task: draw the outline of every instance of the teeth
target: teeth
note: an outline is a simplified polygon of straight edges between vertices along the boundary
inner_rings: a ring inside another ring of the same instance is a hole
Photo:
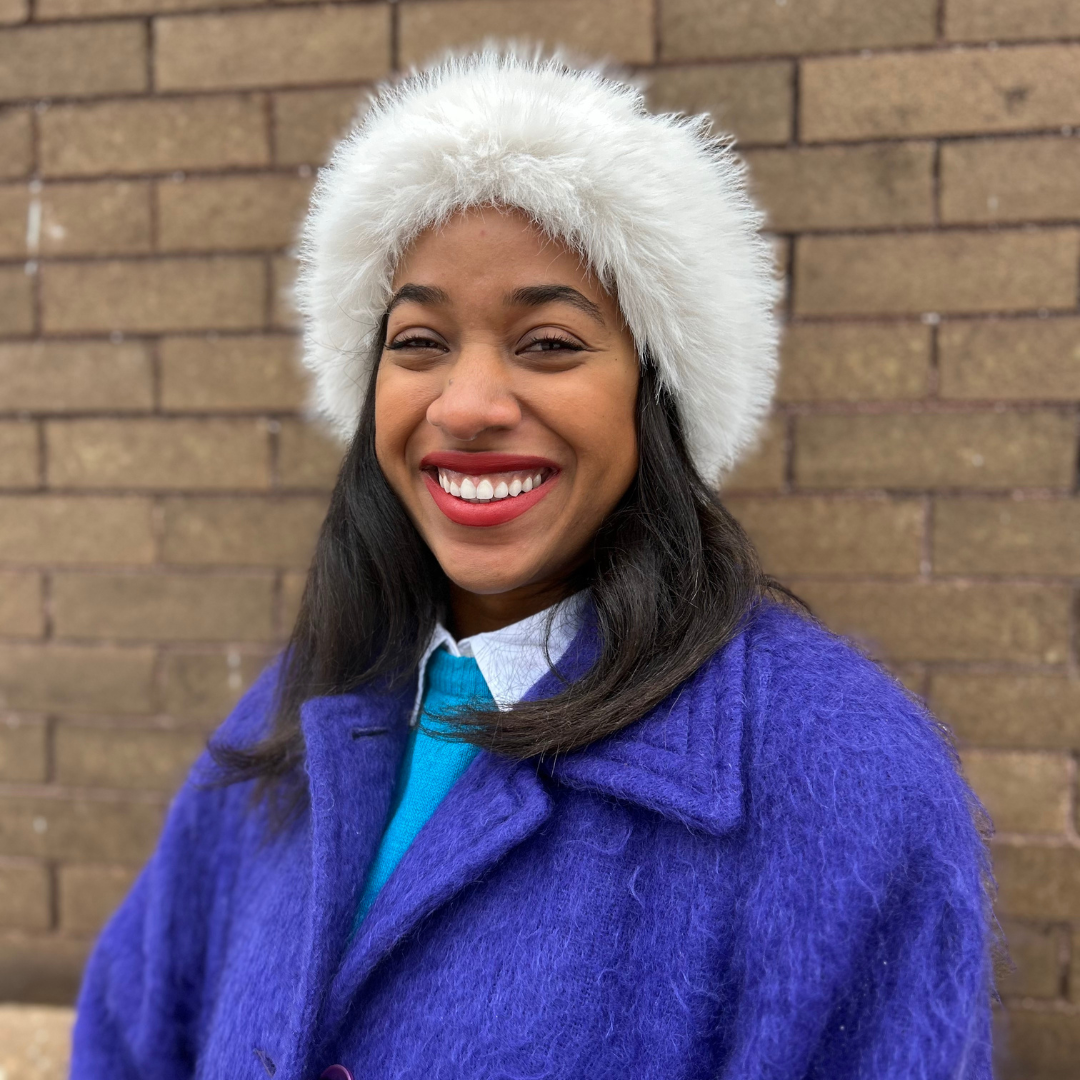
[[[543,482],[543,473],[527,474],[494,474],[490,477],[486,476],[463,476],[459,473],[439,468],[437,476],[438,482],[444,491],[455,497],[471,501],[485,502],[502,500],[508,497],[516,497],[537,487]]]

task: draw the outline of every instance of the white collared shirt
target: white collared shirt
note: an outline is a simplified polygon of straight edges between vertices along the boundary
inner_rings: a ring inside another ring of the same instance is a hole
[[[547,621],[552,608],[547,609],[497,630],[475,634],[457,641],[441,623],[437,623],[419,665],[417,692],[411,722],[417,722],[424,690],[424,678],[428,660],[438,647],[445,646],[453,656],[469,656],[474,657],[497,706],[504,711],[519,701],[525,694],[549,669],[544,647]],[[581,591],[553,606],[555,610],[547,643],[547,653],[555,664],[561,658],[581,626],[586,592]]]

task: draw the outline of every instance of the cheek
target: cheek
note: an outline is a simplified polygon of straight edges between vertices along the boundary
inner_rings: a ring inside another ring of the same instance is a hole
[[[402,475],[408,469],[407,456],[409,439],[425,421],[427,400],[420,387],[390,367],[379,371],[375,387],[375,442],[376,456],[385,474],[391,478]]]

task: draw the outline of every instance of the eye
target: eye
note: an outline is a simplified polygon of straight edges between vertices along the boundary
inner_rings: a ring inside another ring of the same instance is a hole
[[[551,334],[535,337],[528,342],[521,351],[536,353],[553,353],[562,351],[577,352],[581,351],[585,348],[578,340],[569,337]]]
[[[440,341],[428,335],[416,333],[410,334],[406,333],[396,338],[384,347],[389,350],[426,349],[444,349],[445,345]]]

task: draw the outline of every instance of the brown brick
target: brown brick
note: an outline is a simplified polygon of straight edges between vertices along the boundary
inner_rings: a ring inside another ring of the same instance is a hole
[[[41,858],[137,863],[146,858],[153,849],[163,817],[163,808],[158,802],[103,799],[0,795],[0,853]]]
[[[1080,45],[1046,45],[996,50],[951,50],[805,60],[803,65],[800,95],[800,129],[806,142],[958,134],[1049,128],[1080,123],[1080,82],[1076,77]]]
[[[162,181],[159,185],[159,245],[165,251],[256,250],[283,248],[294,241],[308,202],[312,181],[295,175],[269,175],[256,177],[246,176]]]
[[[657,111],[679,111],[694,114],[706,112],[712,116],[717,130],[731,133],[743,144],[769,144],[786,143],[791,138],[794,109],[794,72],[791,64],[784,60],[719,66],[679,66],[652,70],[649,74],[649,101]]]
[[[279,438],[279,456],[278,460],[280,481],[284,488],[330,489],[334,486],[345,449],[338,440],[317,425],[296,421],[283,421]]]
[[[787,401],[849,401],[918,398],[926,394],[930,369],[931,336],[929,327],[916,323],[875,324],[797,323],[786,327],[781,348],[781,371],[778,398]]]
[[[8,713],[0,715],[0,781],[7,782],[35,783],[45,781],[47,772],[47,729],[43,718]]]
[[[939,501],[935,510],[933,567],[940,573],[975,574],[1029,574],[1080,575],[1080,502],[1072,499],[1064,500],[963,499]]]
[[[40,149],[42,173],[48,176],[167,172],[172,170],[262,166],[269,163],[269,142],[264,104],[260,95],[210,96],[182,99],[148,99],[50,107],[39,119],[41,135]]]
[[[1000,1070],[994,1073],[1002,1080],[1076,1080],[1076,1062],[1080,1059],[1080,1017],[1076,1012],[1040,1011],[1016,1008],[1009,1011],[1003,1035],[999,1042]]]
[[[781,489],[785,480],[786,444],[786,434],[783,420],[779,417],[773,417],[767,423],[760,444],[721,482],[724,496],[747,491],[776,491]]]
[[[45,264],[41,269],[43,318],[46,331],[61,333],[126,331],[138,333],[212,328],[225,330],[261,328],[264,322],[266,282],[263,262],[255,257],[217,256],[208,258],[184,258],[153,260],[117,260],[87,263]]]
[[[268,482],[267,437],[261,420],[134,419],[122,421],[101,419],[50,423],[47,427],[49,451],[49,484],[60,487],[114,487],[205,490],[264,488]]]
[[[216,336],[165,339],[160,346],[162,407],[168,410],[215,411],[219,410],[292,411],[301,407],[306,399],[308,386],[299,361],[299,343],[295,337],[282,335]]]
[[[1068,653],[1070,597],[1068,588],[1042,585],[941,583],[921,584],[799,581],[792,587],[831,628],[865,642],[874,652],[892,662],[925,661],[1009,661],[1052,664],[1063,663]]]
[[[753,192],[768,214],[768,228],[778,232],[930,224],[932,220],[932,147],[929,143],[885,144],[865,146],[762,150],[746,152]]]
[[[33,332],[34,324],[32,277],[21,267],[13,267],[5,266],[0,268],[0,336],[27,334]]]
[[[288,573],[283,576],[282,587],[282,626],[286,635],[290,632],[297,618],[306,582],[306,575],[298,573]]]
[[[968,744],[1036,749],[1080,750],[1080,680],[1050,675],[975,674],[935,672],[932,677],[929,699],[934,712],[952,726],[959,740]]]
[[[1068,827],[1071,806],[1072,762],[1068,755],[1043,752],[967,749],[962,754],[964,775],[991,816],[997,832],[1036,833],[1064,833]]]
[[[145,729],[96,727],[66,723],[58,727],[55,734],[55,758],[56,778],[59,783],[77,786],[94,786],[121,789],[176,790],[205,745],[205,736],[197,731],[160,728]]]
[[[1060,954],[1060,935],[1057,928],[1034,925],[1014,920],[1004,920],[1002,926],[1005,935],[1012,968],[999,975],[999,992],[1007,996],[1054,998],[1059,996],[1063,975]]]
[[[163,662],[163,705],[167,714],[178,719],[220,722],[227,716],[243,691],[247,689],[271,659],[267,654],[230,652],[204,653],[169,652]]]
[[[76,999],[84,966],[92,943],[89,939],[73,939],[52,935],[31,935],[13,932],[11,936],[0,938],[0,1001],[71,1007]],[[67,1073],[72,1015],[69,1008],[25,1010],[11,1005],[16,1017],[10,1021],[0,1014],[0,1046],[5,1057],[0,1059],[20,1067],[30,1058],[41,1080]],[[34,1046],[23,1055],[18,1048],[31,1030],[35,1031]],[[14,1072],[10,1075],[36,1080],[35,1073]],[[7,1030],[16,1030],[16,1040],[7,1039]],[[14,1058],[7,1057],[10,1047],[16,1051]]]
[[[8,25],[24,22],[29,16],[29,0],[0,0],[0,24]]]
[[[88,864],[74,864],[61,867],[58,876],[60,925],[66,933],[93,935],[98,932],[129,892],[135,880],[135,873],[131,868]]]
[[[935,4],[930,0],[901,0],[885,5],[873,0],[850,0],[842,5],[826,0],[779,4],[745,0],[727,0],[723,4],[710,0],[666,0],[661,6],[660,32],[663,58],[693,58],[811,52],[933,43],[935,36]]]
[[[1080,10],[1072,0],[949,0],[946,9],[945,30],[947,38],[963,41],[1001,41],[1046,38],[1060,38],[1080,36]]]
[[[27,252],[27,234],[28,214],[31,198],[29,190],[25,185],[2,185],[0,189],[0,258],[24,258]]]
[[[145,14],[215,8],[250,6],[258,4],[261,0],[36,0],[35,15],[40,20],[79,18],[103,16]]]
[[[18,178],[27,175],[31,170],[33,159],[33,153],[31,123],[29,110],[9,108],[0,111],[0,178]]]
[[[150,639],[174,641],[268,640],[272,635],[271,623],[273,582],[269,576],[172,574],[128,574],[61,572],[53,576],[52,605],[55,630],[57,637],[106,638],[120,641]]]
[[[47,872],[43,864],[26,860],[0,859],[0,928],[13,928],[27,930],[47,930],[51,924],[50,901],[50,887]]]
[[[145,564],[155,559],[150,500],[136,497],[93,497],[44,495],[8,496],[0,500],[0,560],[34,564]]]
[[[945,398],[1013,400],[1059,400],[1074,401],[1080,399],[1080,319],[1070,318],[1052,319],[1014,319],[945,323],[939,330],[940,392]]]
[[[404,66],[421,63],[448,48],[475,45],[485,38],[516,39],[553,45],[572,46],[574,50],[632,63],[648,63],[654,59],[653,8],[652,0],[546,0],[542,5],[526,0],[410,0],[399,5],[400,63]]]
[[[323,496],[286,498],[203,498],[169,499],[164,503],[164,533],[162,558],[167,562],[190,565],[229,565],[306,568],[312,553],[316,536],[326,511],[326,500]]]
[[[280,255],[270,259],[272,305],[270,322],[274,329],[294,330],[300,328],[301,322],[293,300],[293,290],[296,273],[296,260],[291,256]]]
[[[775,575],[848,573],[855,574],[919,574],[924,511],[920,501],[895,501],[825,497],[771,498],[734,497],[725,500],[727,506],[746,529],[759,552],[767,571]]]
[[[331,147],[348,129],[363,98],[361,91],[352,87],[345,89],[287,91],[273,95],[274,141],[275,162],[280,165],[322,165],[328,157]]]
[[[38,430],[36,424],[28,421],[0,421],[0,488],[29,488],[39,486],[39,475]]]
[[[148,713],[153,710],[152,678],[154,651],[147,647],[116,649],[110,647],[8,645],[0,647],[0,707],[16,709],[114,713],[119,714]]]
[[[40,252],[49,255],[97,255],[142,253],[151,250],[150,188],[146,182],[106,181],[91,183],[58,183],[45,186],[41,195]]]
[[[1080,139],[1054,137],[992,141],[970,141],[944,145],[941,155],[941,219],[947,223],[971,223],[1045,221],[1080,218]]]
[[[998,911],[1015,917],[1051,920],[1064,920],[1080,918],[1080,849],[1063,847],[1023,846],[997,843],[994,847],[994,867],[999,886]]]
[[[390,62],[390,10],[387,5],[321,6],[224,14],[165,17],[155,20],[155,82],[158,90],[241,89],[267,85],[282,86],[372,79],[388,74]]]
[[[945,312],[969,313],[1041,309],[1073,309],[1076,304],[1080,234],[1071,229],[1050,229],[1042,231],[954,232],[872,236],[807,236],[797,240],[795,262],[795,310],[804,315]]]
[[[45,632],[41,576],[35,573],[0,571],[0,637],[39,637]]]
[[[152,373],[147,346],[137,342],[113,343],[94,341],[76,342],[36,341],[24,343],[0,343],[0,409],[45,412],[149,409],[152,405]]]
[[[132,21],[46,27],[37,26],[5,31],[0,37],[0,99],[68,97],[140,91],[147,88],[145,28],[139,23]]]
[[[796,419],[795,475],[798,485],[809,488],[877,487],[912,489],[953,488],[1072,487],[1075,451],[1073,417],[1053,411],[1018,413],[938,413],[800,416]]]

